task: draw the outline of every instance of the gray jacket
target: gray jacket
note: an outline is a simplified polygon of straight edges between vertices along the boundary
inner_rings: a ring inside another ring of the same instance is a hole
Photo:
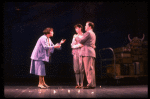
[[[82,56],[88,56],[96,58],[95,46],[96,40],[96,36],[94,32],[92,31],[84,33],[84,34],[82,38],[76,37],[76,39],[75,40],[80,43],[84,45],[83,46],[81,49],[80,54]]]

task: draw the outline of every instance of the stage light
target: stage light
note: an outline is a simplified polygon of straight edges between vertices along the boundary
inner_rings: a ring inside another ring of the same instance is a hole
[[[80,93],[80,90],[78,90],[78,93]]]
[[[68,90],[68,93],[70,93],[70,90]]]
[[[94,92],[91,92],[91,94],[94,94]]]
[[[54,91],[54,95],[56,93],[55,89]]]
[[[25,90],[21,91],[24,92],[25,92]]]

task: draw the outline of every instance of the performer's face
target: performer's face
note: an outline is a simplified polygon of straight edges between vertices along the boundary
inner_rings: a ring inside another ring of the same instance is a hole
[[[48,35],[47,33],[48,37],[53,37],[54,33],[52,29]]]
[[[90,28],[87,22],[85,26],[85,31],[88,31]]]
[[[81,32],[81,28],[77,27],[76,26],[75,30],[77,33]]]

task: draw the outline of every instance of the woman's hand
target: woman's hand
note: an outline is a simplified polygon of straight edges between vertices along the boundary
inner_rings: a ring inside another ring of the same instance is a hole
[[[62,45],[58,43],[54,45],[54,48],[60,48],[61,46]]]
[[[66,40],[67,39],[62,39],[60,42],[60,44],[63,44]]]

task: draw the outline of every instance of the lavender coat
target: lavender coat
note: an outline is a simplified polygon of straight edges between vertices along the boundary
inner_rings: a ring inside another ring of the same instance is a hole
[[[42,35],[38,40],[34,48],[30,58],[33,60],[39,60],[49,62],[49,57],[52,55],[50,54],[54,52],[54,45],[50,38],[48,38],[47,39],[47,36],[46,35]],[[48,40],[49,39],[49,42],[48,44]],[[50,42],[50,47],[49,45]]]

